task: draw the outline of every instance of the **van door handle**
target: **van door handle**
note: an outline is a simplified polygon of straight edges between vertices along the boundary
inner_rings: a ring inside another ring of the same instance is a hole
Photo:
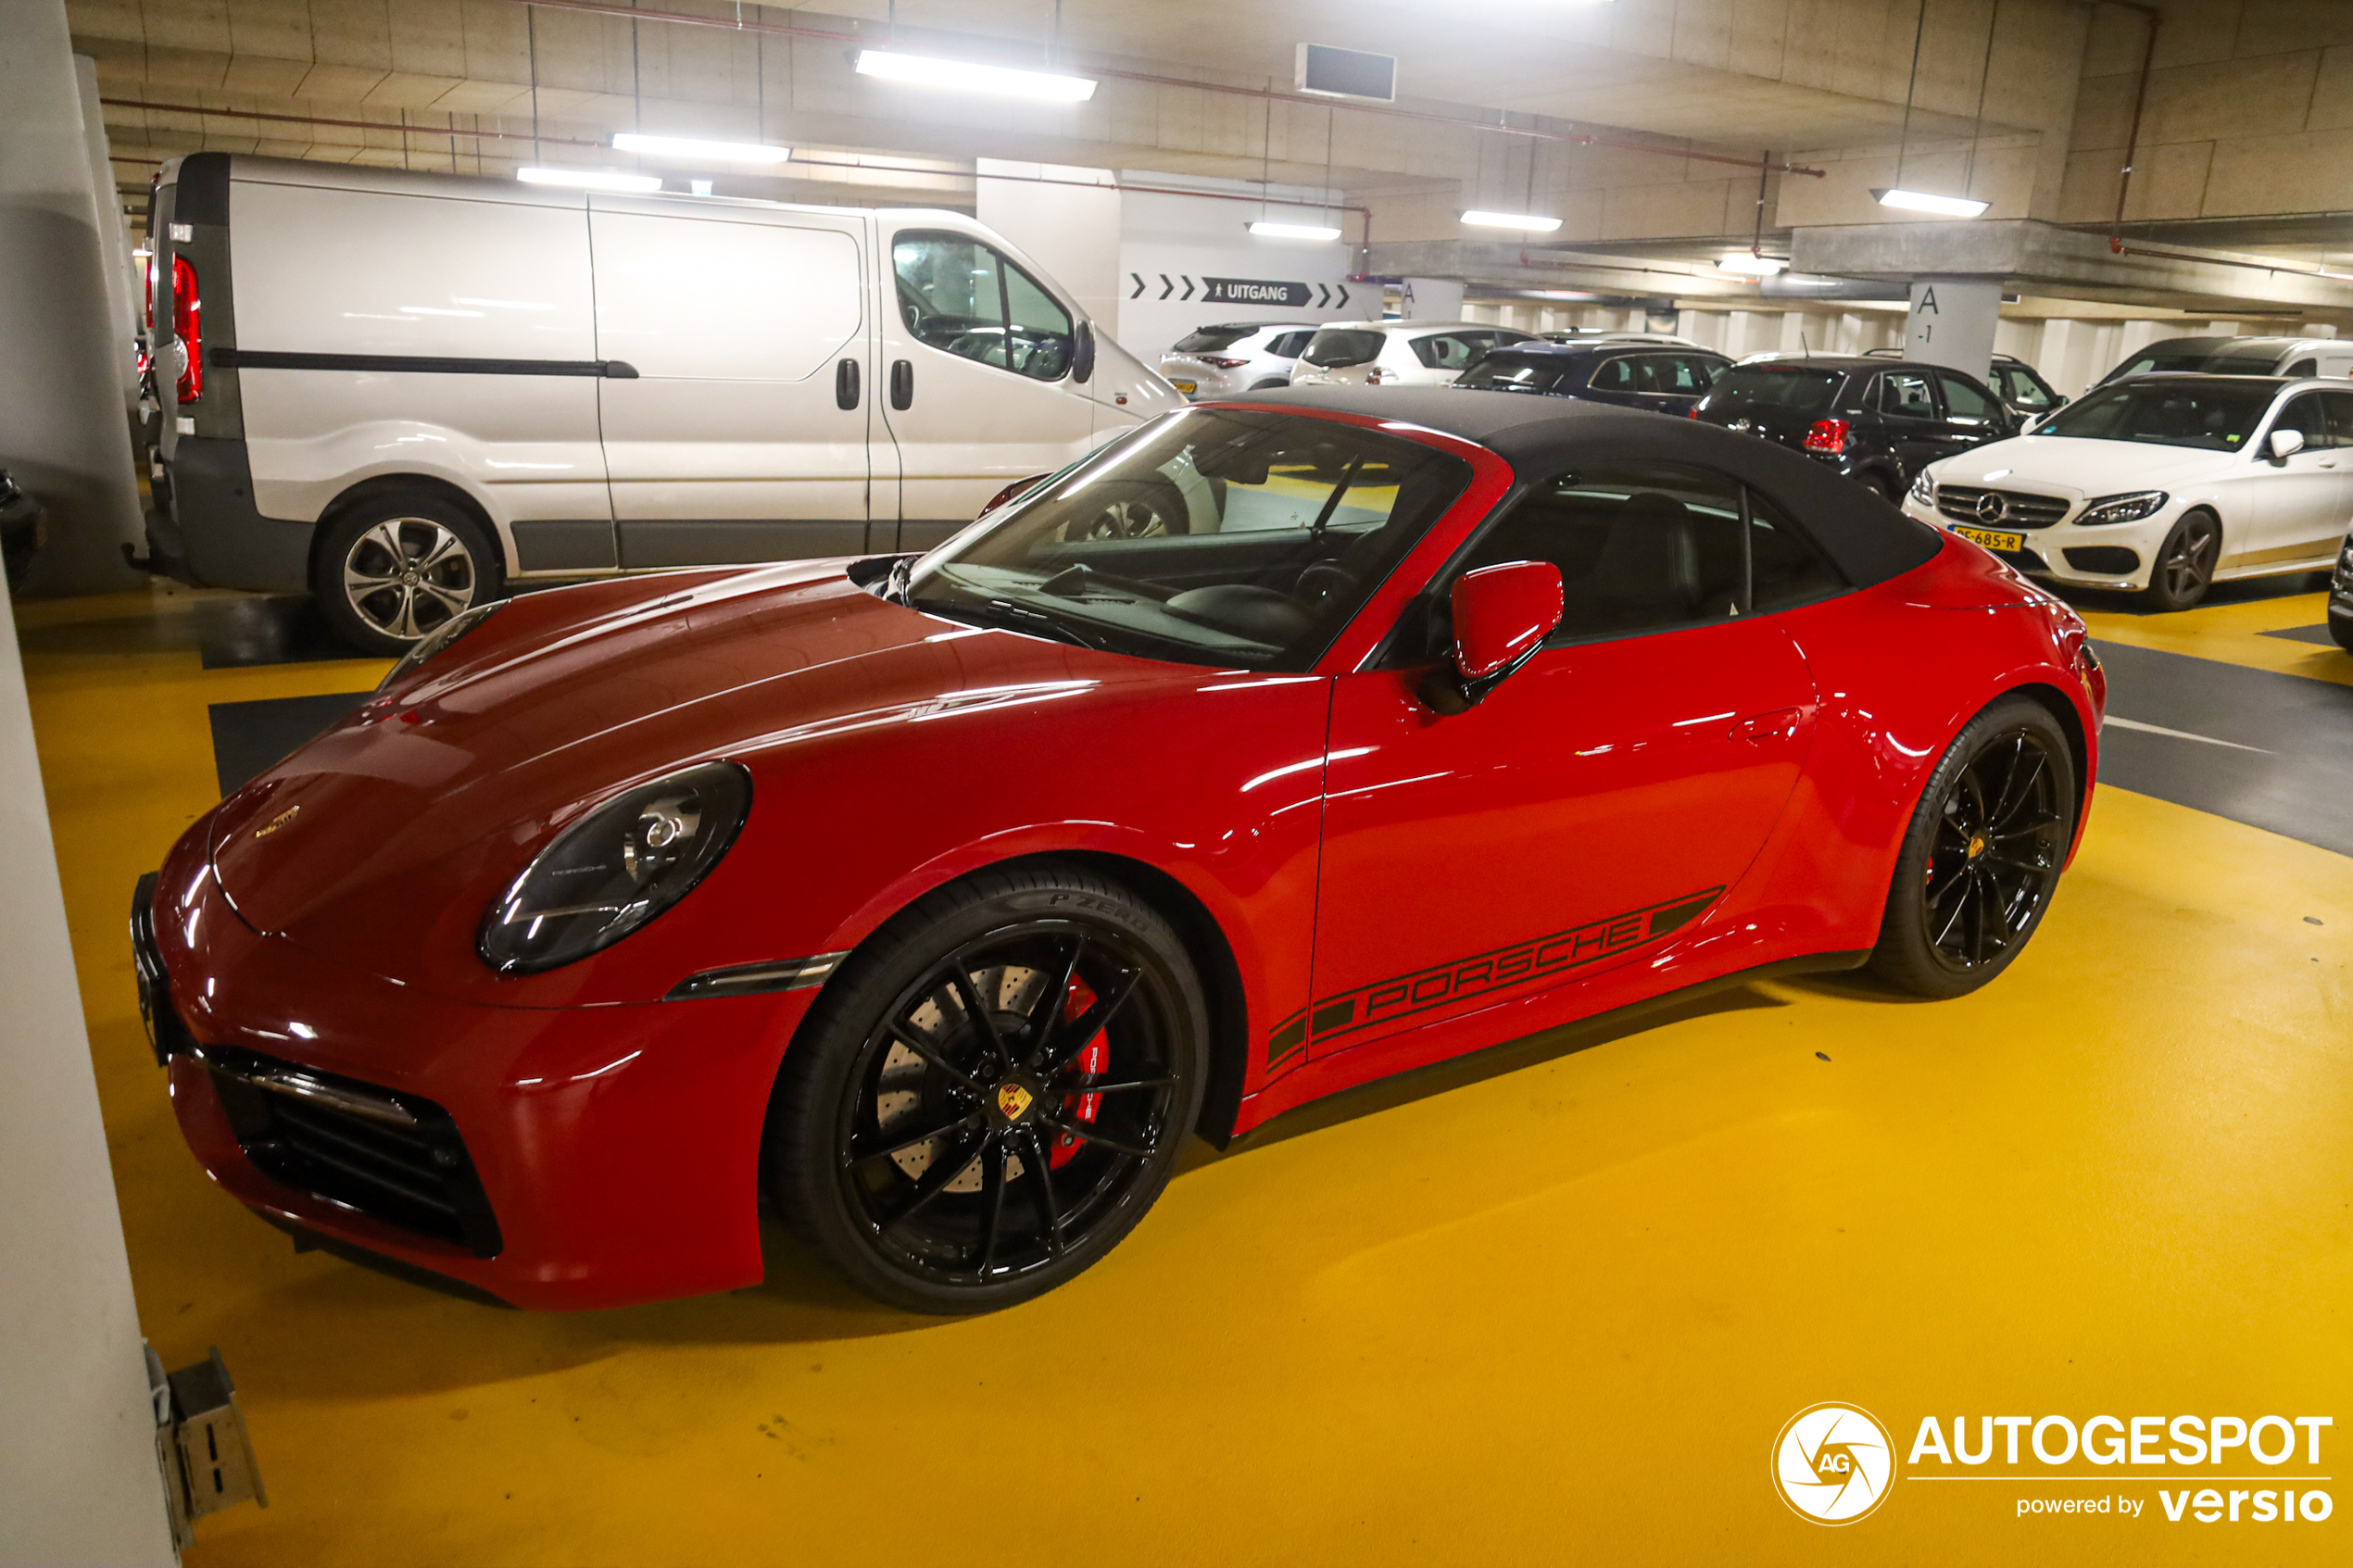
[[[1731,732],[1734,738],[1757,743],[1769,739],[1781,738],[1794,734],[1802,722],[1803,709],[1796,708],[1789,708],[1750,717],[1736,723]]]
[[[845,411],[858,408],[860,398],[860,367],[858,359],[848,358],[839,360],[837,368],[836,393],[837,407]]]
[[[904,411],[912,406],[913,395],[913,382],[912,361],[901,359],[893,362],[890,374],[890,403],[893,409]]]

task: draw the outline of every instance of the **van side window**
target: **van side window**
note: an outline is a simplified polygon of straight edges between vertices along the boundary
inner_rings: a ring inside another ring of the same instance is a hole
[[[911,334],[929,346],[1040,380],[1059,380],[1068,371],[1076,345],[1071,316],[1033,280],[988,246],[968,236],[945,232],[909,232],[898,235],[891,250],[900,311]]]

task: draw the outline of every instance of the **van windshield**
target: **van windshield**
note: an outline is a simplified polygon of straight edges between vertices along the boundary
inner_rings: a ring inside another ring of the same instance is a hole
[[[1709,411],[1777,410],[1811,418],[1826,413],[1843,377],[1843,371],[1768,363],[1732,367],[1718,376],[1704,401]]]
[[[2179,382],[2130,381],[2098,389],[2036,426],[2033,435],[2134,442],[2225,451],[2242,450],[2277,392],[2278,383],[2201,381]]]
[[[1378,358],[1385,341],[1383,332],[1363,329],[1342,330],[1327,329],[1317,332],[1299,357],[1309,365],[1326,369],[1352,367],[1371,362]]]
[[[1190,408],[1164,416],[1034,488],[976,530],[917,562],[906,580],[904,603],[947,619],[1011,629],[1139,657],[1218,667],[1305,671],[1430,523],[1466,488],[1469,464],[1420,444],[1310,415]]]

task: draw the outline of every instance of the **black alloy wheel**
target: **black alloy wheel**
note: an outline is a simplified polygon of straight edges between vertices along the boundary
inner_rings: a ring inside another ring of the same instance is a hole
[[[2153,566],[2147,597],[2152,607],[2162,611],[2184,610],[2200,602],[2211,585],[2220,556],[2221,538],[2220,522],[2209,513],[2199,510],[2185,514],[2168,535]]]
[[[985,873],[916,905],[851,960],[789,1048],[771,1123],[768,1166],[780,1207],[853,1284],[892,1305],[931,1312],[974,1311],[1014,1303],[1063,1283],[1108,1251],[1156,1199],[1198,1112],[1204,1075],[1205,1008],[1180,943],[1159,917],[1121,887],[1076,872]]]
[[[1975,989],[2007,968],[2029,940],[2052,900],[2071,839],[2077,798],[2073,758],[2066,738],[2049,711],[2032,699],[2012,697],[1994,704],[1966,727],[1933,771],[1900,854],[1879,942],[1870,961],[1875,972],[1904,989],[1931,997],[1955,997]]]

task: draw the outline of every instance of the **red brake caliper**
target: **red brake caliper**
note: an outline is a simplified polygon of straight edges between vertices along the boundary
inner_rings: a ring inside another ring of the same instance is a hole
[[[1100,1029],[1076,1059],[1075,1066],[1087,1076],[1098,1076],[1107,1068],[1109,1053],[1106,1035]],[[1083,1015],[1098,997],[1084,980],[1074,975],[1070,992],[1064,1000],[1063,1021],[1065,1024]],[[1091,1123],[1100,1112],[1100,1094],[1077,1094],[1063,1098],[1064,1118]],[[1077,1155],[1081,1140],[1068,1134],[1057,1134],[1049,1157],[1051,1165],[1058,1170]]]

